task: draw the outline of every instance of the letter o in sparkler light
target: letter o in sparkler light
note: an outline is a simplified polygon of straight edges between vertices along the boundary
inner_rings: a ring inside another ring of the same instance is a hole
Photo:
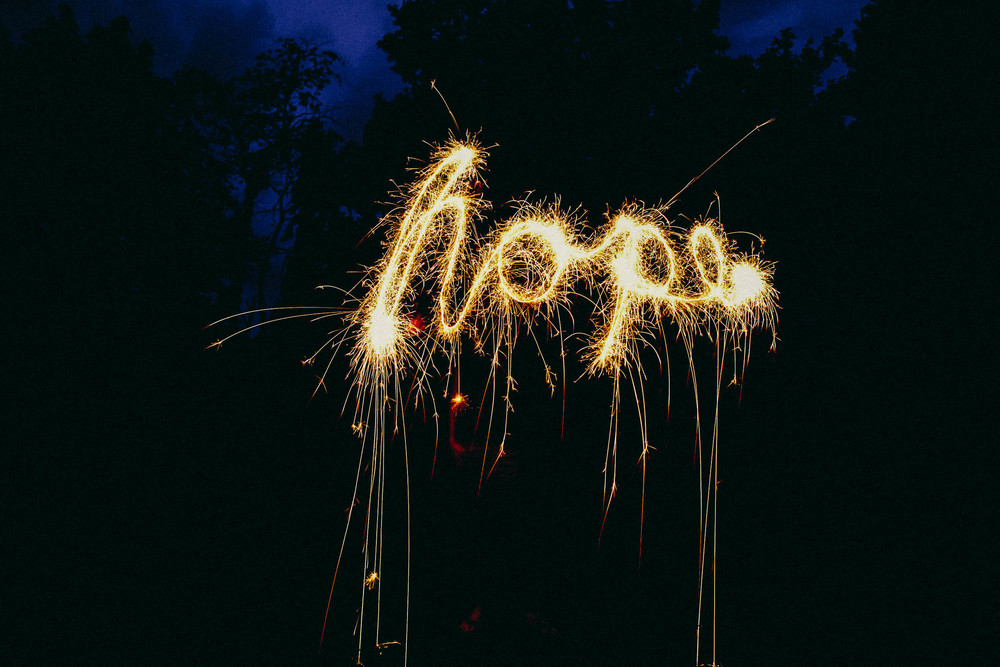
[[[634,245],[634,272],[636,279],[635,284],[629,287],[632,291],[650,299],[660,299],[669,297],[671,287],[676,275],[674,252],[672,247],[659,228],[649,224],[638,225],[628,241]],[[665,267],[658,267],[659,263],[655,259],[663,258],[667,259]],[[651,268],[658,268],[653,275],[654,279],[650,278]]]
[[[501,236],[496,250],[498,279],[502,290],[510,299],[520,303],[538,303],[552,298],[572,257],[572,250],[562,229],[555,223],[541,219],[531,218],[513,223]],[[544,273],[547,268],[551,273],[550,278],[532,289],[532,275]],[[521,242],[524,238],[531,239],[529,243]],[[544,267],[547,262],[552,267]]]
[[[716,233],[708,225],[701,225],[692,230],[689,237],[689,248],[698,273],[707,290],[702,298],[724,300],[723,286],[726,276],[726,257],[721,241]],[[710,279],[705,259],[714,264],[715,272],[715,280]],[[707,243],[709,248],[704,248]]]

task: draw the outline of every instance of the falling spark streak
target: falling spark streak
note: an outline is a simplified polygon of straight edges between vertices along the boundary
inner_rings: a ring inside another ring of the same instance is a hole
[[[486,440],[489,449],[497,397],[504,402],[504,417],[496,461],[503,457],[514,390],[512,353],[521,323],[528,327],[541,318],[559,339],[564,379],[565,363],[561,312],[568,312],[569,299],[587,289],[595,306],[595,331],[584,339],[585,374],[611,376],[613,385],[606,457],[602,528],[616,490],[621,379],[629,377],[639,413],[644,508],[646,463],[651,449],[646,428],[645,373],[637,355],[648,342],[647,332],[667,317],[677,324],[685,348],[695,392],[698,463],[701,472],[698,641],[700,652],[701,606],[710,507],[717,512],[718,387],[707,478],[702,461],[700,409],[692,348],[695,336],[704,334],[715,342],[718,386],[726,353],[742,351],[744,369],[749,356],[748,338],[754,329],[775,330],[777,293],[772,284],[773,266],[753,254],[739,254],[716,218],[698,220],[686,233],[668,222],[666,205],[653,208],[629,203],[611,218],[600,235],[586,236],[573,216],[557,208],[523,204],[512,218],[483,239],[476,236],[475,225],[487,209],[479,177],[487,153],[472,140],[453,140],[436,150],[429,164],[403,194],[403,204],[390,218],[384,259],[369,270],[362,284],[367,292],[346,315],[347,326],[304,362],[310,365],[325,348],[336,354],[345,344],[350,348],[351,382],[356,401],[352,428],[369,452],[369,487],[363,545],[365,574],[358,623],[358,661],[361,655],[365,591],[377,587],[376,640],[379,644],[383,563],[382,538],[387,446],[399,430],[406,450],[405,406],[434,396],[430,382],[437,350],[446,354],[453,438],[454,414],[469,402],[461,390],[458,363],[463,333],[492,361],[487,391],[492,393]],[[409,313],[419,294],[436,295],[436,303],[429,317]],[[407,509],[407,620],[409,613],[409,514]],[[548,385],[555,392],[555,375],[542,356]],[[324,318],[338,313],[315,312],[286,316]],[[404,392],[402,380],[409,373],[412,388]],[[706,479],[712,485],[707,501],[703,490]],[[505,376],[502,389],[496,385],[499,372]],[[321,386],[330,368],[329,363],[319,379]],[[484,452],[480,486],[487,466]]]

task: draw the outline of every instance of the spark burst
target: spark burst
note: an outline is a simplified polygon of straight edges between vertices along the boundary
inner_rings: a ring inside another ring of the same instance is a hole
[[[775,333],[777,293],[772,284],[773,267],[754,254],[740,254],[715,217],[699,220],[686,231],[674,226],[667,217],[667,205],[650,208],[631,203],[609,218],[602,234],[588,235],[577,218],[555,207],[523,205],[511,219],[482,239],[476,235],[476,223],[490,207],[482,196],[481,175],[487,154],[474,140],[453,140],[435,150],[428,165],[401,195],[402,205],[391,215],[385,255],[360,284],[365,294],[346,315],[347,325],[303,363],[312,364],[325,349],[335,353],[347,345],[356,405],[352,428],[363,442],[354,495],[355,500],[366,457],[369,489],[365,521],[363,589],[377,591],[376,646],[380,641],[383,503],[386,479],[386,448],[399,432],[406,453],[405,405],[427,398],[436,401],[432,388],[437,356],[443,353],[449,381],[455,371],[455,388],[450,398],[452,413],[467,402],[457,371],[463,336],[473,339],[477,351],[491,357],[492,402],[502,401],[504,420],[495,457],[503,456],[513,388],[512,351],[521,328],[529,330],[540,318],[563,344],[562,316],[573,296],[584,293],[596,303],[594,332],[586,338],[583,350],[588,374],[610,376],[613,381],[604,488],[605,519],[616,490],[617,439],[622,380],[628,378],[639,410],[643,480],[649,450],[640,348],[650,343],[650,333],[668,319],[676,323],[686,351],[698,403],[692,348],[695,337],[708,336],[716,346],[716,405],[707,476],[702,459],[700,408],[697,426],[702,484],[698,638],[700,652],[701,606],[710,510],[714,511],[718,476],[718,401],[725,357],[732,353],[734,381],[748,363],[750,332],[761,328]],[[419,294],[435,294],[436,302],[428,321],[410,311]],[[359,619],[359,661],[365,614],[363,590]],[[332,313],[304,313],[275,320],[303,317],[326,318]],[[555,390],[556,375],[546,363],[546,382]],[[493,419],[491,407],[486,444],[489,451]],[[407,527],[407,583],[409,576],[409,531]],[[329,363],[320,377],[321,386],[330,368]],[[356,501],[348,511],[348,527]]]

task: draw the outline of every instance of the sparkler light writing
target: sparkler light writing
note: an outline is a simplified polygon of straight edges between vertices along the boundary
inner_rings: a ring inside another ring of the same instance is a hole
[[[473,220],[486,206],[474,187],[485,154],[472,143],[453,142],[440,150],[412,191],[409,202],[390,233],[387,255],[374,271],[371,289],[352,318],[360,330],[354,357],[360,379],[379,377],[414,357],[406,335],[409,320],[403,316],[404,306],[415,294],[415,283],[437,282],[438,292],[432,327],[426,330],[442,344],[456,343],[461,333],[486,331],[519,312],[518,306],[542,306],[562,303],[578,281],[603,289],[603,320],[587,346],[590,372],[617,375],[627,360],[648,308],[655,314],[672,316],[681,326],[695,328],[710,323],[740,335],[760,326],[773,326],[776,294],[772,286],[770,268],[756,257],[734,255],[732,245],[714,219],[697,223],[679,245],[677,232],[665,225],[665,210],[627,206],[612,219],[603,236],[595,241],[579,241],[572,222],[559,210],[526,207],[483,244],[472,238]]]
[[[331,600],[354,507],[363,503],[357,492],[362,470],[367,470],[369,486],[363,544],[362,598],[357,625],[359,662],[367,593],[376,594],[376,646],[396,642],[380,642],[386,452],[393,433],[401,432],[404,456],[408,462],[404,407],[427,396],[436,405],[431,377],[436,353],[445,353],[452,432],[456,411],[468,403],[456,371],[463,337],[472,337],[477,351],[490,357],[492,395],[485,446],[490,447],[499,376],[505,379],[502,397],[504,419],[496,458],[503,456],[514,383],[511,352],[521,330],[541,318],[563,345],[562,312],[568,311],[571,298],[584,292],[596,304],[593,329],[582,346],[588,374],[610,376],[613,381],[605,472],[605,519],[616,489],[620,382],[626,377],[633,387],[639,413],[643,483],[649,449],[640,347],[649,342],[647,332],[667,318],[677,324],[686,351],[697,407],[698,387],[692,351],[694,336],[704,334],[716,344],[716,406],[707,476],[702,461],[700,410],[696,409],[702,534],[700,543],[698,645],[700,651],[701,606],[710,510],[717,508],[718,405],[725,353],[742,351],[743,361],[734,361],[734,379],[747,364],[751,331],[775,328],[777,294],[772,283],[772,266],[754,254],[740,254],[716,218],[701,219],[685,231],[671,225],[666,212],[676,197],[660,207],[625,204],[597,234],[584,232],[581,220],[557,207],[523,204],[509,220],[481,238],[475,230],[488,208],[481,186],[486,153],[472,140],[453,140],[436,150],[427,166],[402,195],[402,205],[390,216],[385,255],[360,284],[364,294],[347,314],[347,325],[303,363],[312,364],[322,351],[349,346],[353,389],[357,399],[352,429],[363,442],[351,507],[330,593]],[[427,294],[435,300],[431,313],[419,312],[416,303]],[[270,320],[329,317],[331,313],[308,312]],[[546,364],[546,381],[554,392],[558,375]],[[409,591],[409,531],[407,527],[407,587]],[[330,367],[319,378],[321,387]]]
[[[351,359],[358,398],[358,423],[373,425],[372,461],[385,452],[388,410],[395,410],[394,427],[402,418],[401,372],[412,370],[414,386],[426,389],[433,350],[445,350],[450,374],[460,349],[462,334],[471,334],[482,353],[492,342],[494,400],[497,370],[506,359],[505,419],[497,459],[503,455],[512,390],[511,352],[520,322],[529,326],[540,313],[561,338],[559,309],[582,284],[595,293],[597,326],[583,347],[589,373],[609,375],[614,379],[605,479],[605,518],[616,488],[620,378],[627,374],[635,390],[641,421],[643,478],[649,450],[638,348],[646,327],[667,317],[678,323],[694,378],[691,349],[694,333],[706,333],[717,344],[716,401],[722,378],[722,353],[743,349],[745,366],[750,347],[743,344],[755,328],[774,328],[777,294],[771,282],[772,268],[755,255],[739,255],[716,219],[701,220],[684,233],[669,224],[666,206],[651,208],[627,204],[609,220],[602,234],[589,238],[575,221],[557,207],[523,206],[511,219],[483,239],[475,237],[476,222],[486,209],[479,173],[486,155],[473,141],[452,141],[439,149],[405,196],[405,204],[392,219],[384,259],[369,272],[366,295],[348,318],[355,333]],[[703,528],[699,582],[699,650],[702,582],[708,536],[709,507],[716,507],[718,409],[707,473],[700,480],[713,485],[706,501],[702,492]],[[421,293],[437,297],[430,318],[408,312]],[[452,397],[453,409],[466,401],[458,388]],[[554,388],[554,374],[546,365],[546,381]],[[385,483],[372,472],[373,485]]]

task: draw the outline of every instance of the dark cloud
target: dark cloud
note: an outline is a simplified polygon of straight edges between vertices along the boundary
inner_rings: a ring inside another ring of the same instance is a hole
[[[265,0],[256,0],[245,4],[226,2],[203,3],[196,14],[191,15],[195,28],[192,33],[191,40],[184,57],[184,63],[210,72],[224,78],[240,73],[253,63],[254,56],[272,46],[276,38],[274,17]]]

